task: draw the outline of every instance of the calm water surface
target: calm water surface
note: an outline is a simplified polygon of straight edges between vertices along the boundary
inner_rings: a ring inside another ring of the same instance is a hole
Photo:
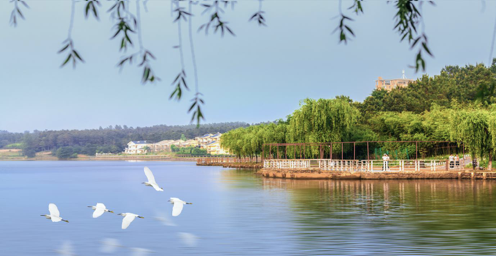
[[[122,246],[116,249],[114,255],[133,255],[138,247],[152,251],[151,255],[368,255],[393,254],[426,255],[453,255],[496,254],[496,183],[489,181],[460,181],[456,180],[422,181],[332,181],[271,179],[257,176],[250,170],[225,169],[218,167],[196,167],[194,163],[178,162],[0,162],[0,255],[54,255],[63,243],[70,242],[76,255],[110,255],[101,253],[103,239],[116,239]],[[130,212],[142,215],[146,219],[136,219],[126,231],[120,228],[122,217],[108,213],[96,219],[91,218],[92,210],[85,206],[105,203],[108,208],[117,212]],[[53,223],[39,215],[48,213],[48,203],[56,203],[63,217],[71,223]],[[158,192],[141,184],[145,179],[143,166],[151,167],[157,181],[166,191]],[[186,206],[179,217],[170,217],[172,207],[167,201],[171,196],[194,203]]]

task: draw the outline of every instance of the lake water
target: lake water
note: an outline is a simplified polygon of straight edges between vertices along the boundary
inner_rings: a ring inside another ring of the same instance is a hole
[[[248,170],[224,169],[220,167],[198,167],[189,162],[105,162],[60,161],[56,162],[0,162],[0,255],[56,255],[63,245],[70,243],[75,255],[146,255],[145,250],[154,251],[148,255],[367,255],[394,254],[425,255],[468,255],[481,254],[494,255],[496,251],[496,184],[492,181],[446,180],[354,181],[294,180],[263,178]],[[142,215],[146,219],[136,219],[126,231],[121,229],[122,217],[107,212],[97,219],[91,218],[92,210],[86,207],[101,202],[116,212],[130,212]],[[158,192],[141,184],[146,179],[143,170],[144,165],[150,167],[165,192]],[[48,214],[48,203],[56,203],[62,216],[71,222],[54,223],[39,215]],[[171,206],[167,201],[170,197],[176,197],[194,204],[185,206],[181,216],[171,217]],[[104,241],[113,241],[123,246],[113,248],[113,254],[104,254]]]

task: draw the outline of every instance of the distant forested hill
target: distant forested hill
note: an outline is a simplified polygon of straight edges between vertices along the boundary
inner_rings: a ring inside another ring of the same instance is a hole
[[[35,131],[31,133],[11,133],[4,131],[0,132],[0,148],[4,147],[10,144],[23,142],[23,154],[30,156],[34,156],[35,152],[50,150],[55,150],[62,147],[73,147],[76,152],[84,154],[93,155],[98,151],[105,153],[109,152],[113,153],[122,152],[130,140],[145,140],[153,142],[170,139],[175,140],[180,139],[183,133],[188,140],[207,133],[226,132],[241,127],[248,127],[249,123],[239,122],[230,122],[228,123],[215,123],[202,125],[198,128],[194,125],[176,125],[172,126],[164,125],[159,125],[148,127],[132,127],[116,125],[97,129],[79,130]]]

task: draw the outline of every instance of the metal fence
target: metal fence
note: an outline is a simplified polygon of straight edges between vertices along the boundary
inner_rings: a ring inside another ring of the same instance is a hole
[[[466,156],[465,158],[458,161],[420,159],[416,160],[393,160],[389,161],[373,160],[343,160],[321,159],[265,159],[263,162],[263,167],[269,169],[318,169],[322,171],[337,171],[360,172],[397,172],[420,171],[439,171],[460,170],[464,169],[465,165],[470,163],[470,158]]]
[[[326,142],[304,143],[273,143],[263,144],[261,155],[264,159],[320,159],[353,160],[363,159],[370,160],[380,160],[385,153],[389,155],[392,159],[411,159],[434,158],[440,155],[446,155],[455,154],[464,155],[467,153],[463,144],[449,141],[358,141],[354,142]]]
[[[223,163],[258,163],[262,161],[260,157],[243,157],[239,158],[233,157],[203,157],[201,158],[197,158],[197,164],[202,164]]]

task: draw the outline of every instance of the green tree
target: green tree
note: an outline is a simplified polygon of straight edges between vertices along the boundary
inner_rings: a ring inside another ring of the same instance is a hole
[[[185,135],[183,134],[181,134],[181,136],[180,140],[185,141],[187,140]]]
[[[151,150],[151,148],[147,146],[145,146],[144,148],[143,146],[143,150],[145,153],[149,153]]]
[[[77,157],[77,153],[75,156],[72,147],[61,147],[56,151],[56,155],[58,159],[66,159],[73,158]]]
[[[27,158],[31,158],[35,157],[36,153],[36,142],[34,137],[29,133],[25,133],[23,140],[22,147],[22,153],[23,155],[29,157]]]
[[[468,109],[458,110],[453,113],[451,125],[452,129],[451,138],[457,141],[463,142],[465,146],[469,148],[473,157],[477,156],[481,159],[484,159],[487,155],[488,163],[488,169],[491,170],[494,150],[496,149],[496,110],[496,106],[492,106],[492,109],[483,109],[478,106]]]
[[[289,142],[334,142],[343,141],[352,126],[357,124],[361,114],[358,109],[347,100],[342,98],[336,99],[318,99],[320,100],[305,99],[298,110],[294,111],[290,119],[288,126],[286,140]]]
[[[174,152],[178,152],[179,150],[179,148],[177,146],[173,145],[171,145],[171,151]]]

